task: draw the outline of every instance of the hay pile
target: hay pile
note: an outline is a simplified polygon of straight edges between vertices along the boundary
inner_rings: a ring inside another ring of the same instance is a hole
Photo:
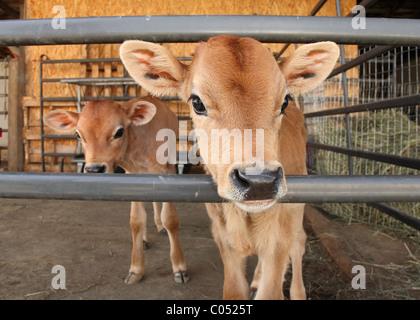
[[[352,130],[351,135],[352,147],[355,149],[396,155],[413,158],[420,158],[420,143],[419,126],[416,121],[411,121],[401,107],[397,109],[383,110],[352,114],[351,123]],[[401,222],[365,204],[328,204],[321,204],[321,208],[350,222],[361,222],[378,225],[400,231],[407,235],[418,239],[419,233]],[[316,142],[337,146],[346,147],[346,134],[344,116],[339,118],[333,116],[315,120],[308,124],[311,128]],[[314,156],[314,168],[317,174],[330,175],[348,175],[348,156],[324,150],[316,150]],[[419,174],[418,170],[400,167],[395,165],[354,157],[353,162],[353,171],[355,175],[415,175]],[[389,203],[394,207],[420,219],[420,203]]]

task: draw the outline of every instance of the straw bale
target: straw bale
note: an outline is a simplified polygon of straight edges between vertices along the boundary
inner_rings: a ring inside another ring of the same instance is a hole
[[[63,0],[58,3],[54,0],[26,0],[24,11],[27,19],[53,18],[57,13],[53,13],[53,7],[59,4],[65,8],[66,17],[112,16],[149,15],[296,15],[307,16],[319,0],[292,1],[254,0],[134,0],[116,0],[112,1],[94,0]],[[88,45],[40,46],[25,47],[27,85],[26,90],[27,95],[36,99],[40,97],[39,76],[39,62],[41,55],[46,55],[50,59],[118,58],[120,44],[92,44]],[[111,63],[85,63],[79,64],[43,65],[43,78],[74,78],[121,77],[125,74],[121,64]],[[26,162],[25,169],[34,169],[34,162],[40,161],[40,141],[36,139],[36,133],[39,128],[40,119],[39,106],[24,106],[26,138],[25,143]],[[76,96],[76,86],[57,83],[46,83],[43,87],[43,97],[67,97]],[[177,56],[181,57],[192,56],[196,43],[169,43],[165,45]],[[100,87],[85,87],[85,95],[93,96],[114,95],[122,96],[124,93],[121,87],[117,89]],[[66,150],[75,147],[75,142],[71,140],[46,141],[45,147],[46,151]],[[317,15],[322,16],[336,16],[336,10],[334,1],[328,1]],[[186,106],[177,102],[173,102],[169,105],[173,111],[186,115],[190,112]],[[342,16],[346,15],[355,4],[357,0],[342,0]],[[130,96],[145,95],[144,90],[139,90],[134,86],[129,86],[127,94]],[[273,53],[278,52],[285,44],[266,44]],[[346,57],[355,56],[358,48],[354,46],[346,49]],[[296,48],[292,44],[282,56],[289,56]],[[348,71],[348,77],[358,77],[357,71]],[[53,165],[48,167],[55,170],[57,166]],[[357,88],[352,91],[351,95],[356,94]],[[51,106],[66,108],[62,106]]]
[[[63,0],[59,3],[65,8],[66,17],[113,16],[146,15],[255,15],[308,15],[319,0],[294,1],[256,0],[210,0],[121,0],[107,1],[105,6],[103,0]],[[28,63],[28,79],[27,94],[31,96],[39,96],[39,57],[44,53],[51,59],[109,58],[118,56],[119,44],[106,45],[102,44],[94,44],[92,45],[50,46],[32,46],[26,48],[26,55]],[[30,19],[47,18],[53,18],[56,14],[52,12],[52,8],[58,3],[54,0],[37,1],[33,0],[26,0],[25,5],[26,18]],[[66,68],[62,66],[52,67],[45,71],[45,77],[81,77],[86,72],[82,66],[78,67],[72,66]],[[195,44],[165,44],[178,56],[189,56],[193,53]],[[336,16],[336,10],[334,1],[327,1],[317,16]],[[66,95],[72,95],[68,88],[63,90],[62,86],[51,86],[46,93]],[[356,0],[345,0],[341,2],[343,16],[347,14],[356,3]],[[274,52],[279,51],[284,44],[269,44],[270,49]],[[295,49],[291,45],[284,55],[285,57]],[[354,52],[350,49],[346,53]]]

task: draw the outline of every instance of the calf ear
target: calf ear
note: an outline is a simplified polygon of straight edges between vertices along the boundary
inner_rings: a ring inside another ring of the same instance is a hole
[[[138,126],[144,125],[151,121],[155,115],[157,110],[155,105],[153,103],[146,101],[135,101],[128,106],[127,113],[128,111],[128,116],[132,123]]]
[[[185,66],[181,63],[165,48],[157,44],[141,41],[125,41],[120,48],[120,56],[125,67],[133,79],[134,79],[146,90],[150,93],[156,96],[164,96],[162,95],[175,96],[178,94],[178,90],[184,79],[184,74]]]
[[[298,48],[294,53],[279,64],[281,70],[286,79],[286,83],[288,91],[294,94],[300,94],[312,90],[323,81],[324,81],[331,72],[337,61],[339,54],[339,47],[333,42],[319,42],[311,44],[305,45]]]
[[[53,129],[59,132],[64,133],[74,133],[76,128],[77,123],[79,118],[79,114],[73,112],[62,110],[54,110],[45,115],[43,118],[44,123]]]

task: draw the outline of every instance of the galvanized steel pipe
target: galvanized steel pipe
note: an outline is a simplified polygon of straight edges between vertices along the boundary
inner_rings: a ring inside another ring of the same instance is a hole
[[[7,46],[48,45],[110,43],[119,43],[129,39],[138,39],[154,42],[195,42],[207,39],[212,36],[227,34],[252,37],[262,42],[273,43],[304,43],[329,40],[341,44],[357,44],[403,46],[403,45],[420,46],[420,19],[366,18],[366,29],[355,29],[352,25],[353,18],[341,17],[295,16],[221,15],[189,16],[180,16],[127,16],[103,17],[65,18],[65,29],[53,28],[53,19],[36,19],[4,20],[0,21],[0,46]]]
[[[3,172],[0,175],[0,198],[9,198],[61,199],[70,200],[150,201],[193,202],[221,202],[222,200],[217,193],[217,189],[210,175],[139,175],[117,174],[33,173]],[[420,176],[405,176],[286,176],[289,191],[282,202],[318,203],[325,202],[394,202],[401,201],[416,202],[420,201]]]

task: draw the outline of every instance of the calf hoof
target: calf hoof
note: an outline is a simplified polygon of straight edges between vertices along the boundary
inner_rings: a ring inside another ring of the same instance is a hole
[[[125,281],[126,284],[132,284],[140,282],[142,278],[142,275],[140,274],[135,274],[131,272],[130,272],[126,278]]]
[[[168,235],[168,233],[166,229],[164,228],[158,232],[163,235]]]
[[[251,288],[250,291],[249,296],[249,300],[255,300],[257,292],[257,288]]]
[[[180,271],[182,272],[178,272],[174,273],[174,278],[176,283],[181,283],[179,284],[185,283],[189,281],[189,277],[187,272],[185,271]]]
[[[146,250],[150,248],[150,245],[148,241],[144,241],[143,239],[143,250]]]

